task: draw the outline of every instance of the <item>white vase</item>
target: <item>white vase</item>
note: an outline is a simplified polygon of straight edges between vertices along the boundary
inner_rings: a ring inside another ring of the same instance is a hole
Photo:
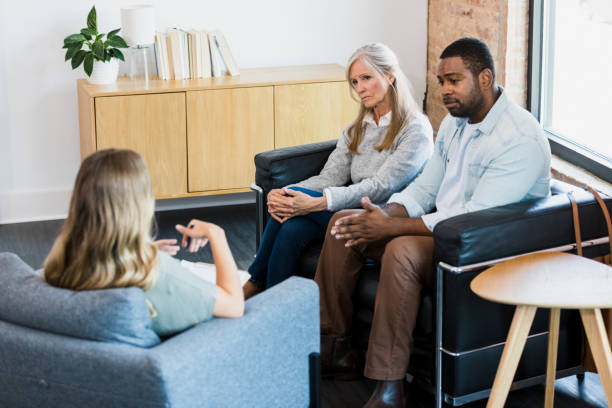
[[[115,82],[117,78],[118,72],[118,64],[117,59],[113,58],[108,62],[94,61],[92,75],[88,78],[88,82],[92,84],[110,84]]]

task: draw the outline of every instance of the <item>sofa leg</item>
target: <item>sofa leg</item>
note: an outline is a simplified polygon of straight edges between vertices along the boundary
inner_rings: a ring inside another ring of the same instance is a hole
[[[315,353],[309,354],[309,369],[310,391],[310,408],[321,408],[321,360],[320,353]]]
[[[256,248],[255,246],[256,252],[259,247],[263,233],[264,227],[264,216],[265,218],[264,207],[265,203],[264,202],[265,198],[263,193],[263,189],[254,183],[250,185],[250,189],[256,193]]]

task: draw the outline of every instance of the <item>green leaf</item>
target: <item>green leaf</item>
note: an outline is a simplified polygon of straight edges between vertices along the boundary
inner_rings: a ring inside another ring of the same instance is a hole
[[[118,49],[117,48],[113,48],[110,50],[112,54],[115,58],[122,60],[120,61],[125,61],[123,53]]]
[[[64,39],[64,43],[65,45],[73,43],[80,43],[85,41],[87,39],[83,35],[79,33],[80,34],[73,34],[69,36]]]
[[[84,62],[84,69],[87,76],[91,76],[92,71],[93,69],[93,65],[94,61],[93,54],[89,54],[85,57]]]
[[[65,61],[67,61],[75,56],[77,52],[81,49],[81,45],[79,42],[78,44],[70,46],[67,50],[65,58]]]
[[[82,50],[79,50],[72,58],[71,65],[73,70],[74,69],[78,68],[83,61],[85,57],[91,55],[91,54],[86,51]]]
[[[98,60],[103,60],[104,58],[104,46],[102,42],[100,41],[95,41],[92,46],[92,49],[93,53]]]
[[[108,33],[107,36],[109,38],[117,34],[121,29],[122,28],[118,28],[118,29],[113,30]]]
[[[94,36],[97,32],[97,16],[95,6],[95,4],[90,11],[87,17],[87,28],[94,33]]]
[[[123,38],[117,35],[112,35],[114,36],[109,36],[108,41],[109,45],[113,47],[120,48],[128,48],[127,44]]]
[[[97,41],[101,40],[104,36],[106,34],[98,34],[95,39],[95,41]]]
[[[85,28],[80,31],[80,32],[87,40],[91,39],[95,34],[93,32],[86,28]]]

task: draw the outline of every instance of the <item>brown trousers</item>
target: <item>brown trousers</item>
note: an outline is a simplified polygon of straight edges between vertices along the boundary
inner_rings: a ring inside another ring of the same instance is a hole
[[[422,236],[403,236],[348,248],[344,246],[346,240],[339,240],[330,235],[331,227],[338,218],[348,215],[352,212],[349,210],[336,213],[329,223],[316,272],[315,279],[320,289],[321,317],[321,333],[344,337],[350,334],[353,309],[352,298],[359,272],[363,265],[365,257],[381,261],[380,280],[377,291],[374,314],[366,359],[364,376],[378,380],[396,380],[404,378],[407,371],[412,344],[412,334],[415,324],[419,306],[421,289],[425,286],[432,286],[434,278],[433,261],[433,238]]]

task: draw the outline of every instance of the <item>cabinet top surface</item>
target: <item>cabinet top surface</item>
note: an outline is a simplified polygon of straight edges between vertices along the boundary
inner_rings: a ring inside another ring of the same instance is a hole
[[[341,81],[345,80],[345,72],[342,66],[335,64],[325,64],[321,65],[313,65],[278,67],[242,69],[240,75],[211,78],[206,78],[183,80],[164,80],[154,79],[146,81],[142,78],[131,79],[127,77],[119,77],[115,83],[107,85],[97,85],[89,84],[86,79],[79,79],[77,83],[78,88],[85,92],[91,97],[151,93],[181,92],[186,91],[262,86]]]

